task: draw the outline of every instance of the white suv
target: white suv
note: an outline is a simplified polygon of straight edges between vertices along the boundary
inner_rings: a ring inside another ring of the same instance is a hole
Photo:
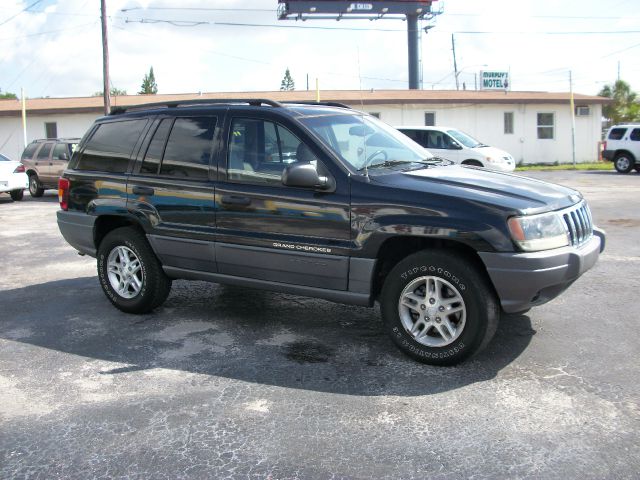
[[[634,168],[640,173],[640,124],[628,124],[624,125],[618,125],[611,127],[607,133],[604,146],[603,157],[609,161],[613,161],[615,169],[621,173],[628,173]]]
[[[515,161],[509,153],[482,143],[465,133],[455,128],[445,127],[420,126],[416,127],[402,126],[396,128],[426,149],[435,156],[460,164],[478,166],[501,171],[510,172],[515,169]]]

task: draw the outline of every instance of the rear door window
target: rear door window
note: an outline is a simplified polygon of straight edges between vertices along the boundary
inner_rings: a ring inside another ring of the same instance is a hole
[[[129,160],[139,138],[147,123],[147,119],[127,120],[100,124],[95,132],[87,142],[76,168],[80,170],[89,170],[113,173],[126,173],[128,166]]]
[[[160,170],[160,175],[197,180],[207,180],[208,176],[216,118],[212,117],[180,117],[175,120],[165,148]]]
[[[139,173],[148,174],[158,174],[159,169],[168,136],[174,119],[163,119],[158,126],[148,147]]]
[[[627,130],[626,128],[614,128],[610,131],[608,139],[611,140],[621,140],[624,136]]]
[[[39,151],[36,158],[38,160],[45,160],[49,158],[50,154],[53,144],[51,143],[45,143]]]

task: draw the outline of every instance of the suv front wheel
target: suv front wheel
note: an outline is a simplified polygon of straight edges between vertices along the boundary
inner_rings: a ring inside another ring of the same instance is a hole
[[[634,168],[635,160],[630,154],[626,153],[619,153],[614,159],[614,166],[616,170],[620,173],[628,173]]]
[[[29,175],[29,192],[32,197],[42,197],[44,192],[44,188],[42,187],[41,183],[38,178],[37,174],[33,173]]]
[[[163,303],[169,294],[172,282],[163,271],[161,265],[144,236],[139,230],[131,227],[122,227],[114,230],[107,234],[98,248],[97,263],[98,274],[101,285],[107,297],[118,309],[130,313],[147,313]]]
[[[489,342],[495,333],[499,317],[499,308],[495,294],[489,286],[486,277],[477,271],[470,262],[464,261],[450,253],[424,251],[411,255],[397,264],[387,276],[381,294],[381,310],[385,328],[398,347],[408,355],[421,362],[434,365],[454,365],[482,350]]]

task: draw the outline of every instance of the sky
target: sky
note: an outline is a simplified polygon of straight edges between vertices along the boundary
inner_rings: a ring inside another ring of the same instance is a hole
[[[288,67],[298,90],[315,87],[317,77],[320,89],[407,89],[408,82],[406,22],[398,19],[366,20],[340,20],[279,21],[276,14],[277,0],[107,0],[111,85],[132,94],[138,93],[143,77],[153,65],[159,93],[227,92],[277,90]],[[569,91],[569,75],[571,71],[574,92],[594,95],[606,84],[613,83],[619,76],[640,92],[640,0],[484,0],[437,0],[432,7],[440,13],[429,21],[421,21],[421,27],[432,26],[421,37],[422,89],[455,89],[452,43],[454,38],[460,88],[473,89],[479,70],[510,71],[512,91]],[[0,0],[0,91],[18,93],[24,88],[27,98],[89,96],[102,89],[102,53],[99,0]]]

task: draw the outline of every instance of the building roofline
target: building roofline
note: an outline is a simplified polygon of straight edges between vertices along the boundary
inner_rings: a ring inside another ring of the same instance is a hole
[[[329,90],[320,92],[321,99],[325,101],[338,102],[355,106],[412,104],[427,105],[436,105],[517,104],[567,104],[571,101],[569,92],[500,91],[450,90],[375,90]],[[192,99],[211,100],[229,98],[246,99],[265,98],[280,102],[307,102],[316,100],[316,91],[298,90],[294,91],[224,92],[144,95],[132,95],[112,97],[112,107],[138,105],[147,103],[170,102]],[[43,98],[27,99],[26,108],[28,113],[41,115],[87,113],[101,113],[103,109],[102,97],[65,97],[61,98]],[[21,101],[13,99],[0,100],[0,117],[21,115]],[[579,104],[606,104],[611,102],[610,98],[578,94],[574,94],[574,103]]]

